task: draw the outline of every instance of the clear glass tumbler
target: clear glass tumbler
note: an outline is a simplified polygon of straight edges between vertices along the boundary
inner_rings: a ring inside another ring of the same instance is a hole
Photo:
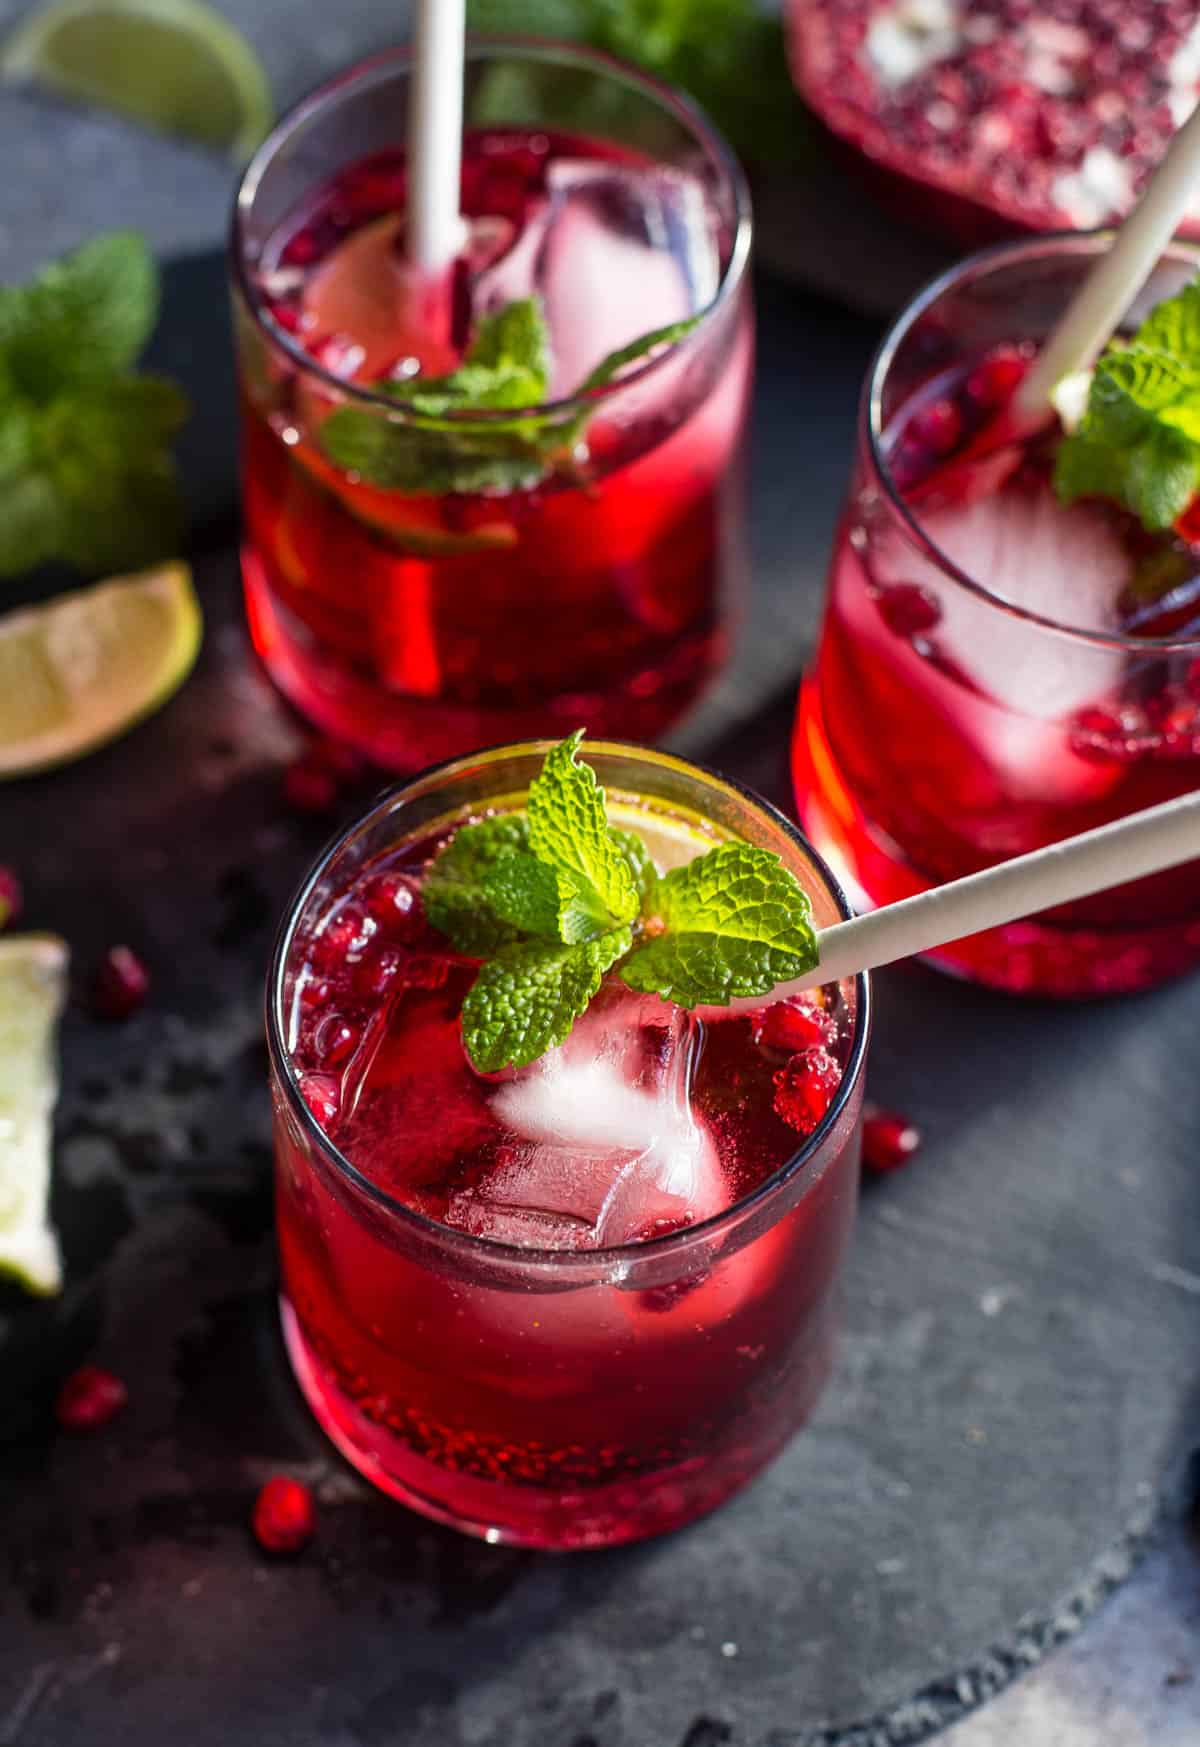
[[[535,407],[422,415],[387,393],[387,380],[411,374],[413,347],[375,331],[393,319],[378,301],[397,274],[406,179],[403,145],[412,90],[408,51],[388,52],[332,79],[285,117],[249,166],[237,197],[230,252],[243,433],[243,577],[253,643],[279,687],[309,719],[385,766],[406,772],[482,744],[587,726],[591,731],[652,740],[690,705],[722,665],[744,573],[742,455],[753,363],[749,197],[736,158],[687,98],[604,56],[572,43],[481,41],[468,46],[462,210],[478,219],[456,302],[449,366],[469,338],[468,282],[487,310],[528,280],[544,303],[552,335],[552,398]],[[697,324],[603,384],[579,386],[601,354],[696,310]],[[523,473],[532,442],[545,466]],[[360,415],[350,450],[344,437],[350,413]]]
[[[946,501],[963,476],[923,495],[913,487],[912,408],[923,406],[929,442],[1018,373],[1058,319],[1110,236],[1073,234],[1004,245],[968,259],[920,294],[885,337],[865,383],[849,498],[836,535],[819,654],[802,687],[794,744],[795,790],[804,826],[862,906],[884,904],[1194,789],[1200,781],[1200,593],[1192,582],[1131,622],[1116,612],[1122,562],[1167,561],[1186,579],[1200,572],[1200,551],[1173,537],[1152,541],[1121,512],[1058,505],[1034,455],[1026,475],[1006,476],[1003,511],[988,506],[989,486],[968,487],[965,507]],[[1074,996],[1139,989],[1200,964],[1200,864],[1192,864],[937,950],[930,960],[963,976],[1015,991]],[[1194,276],[1200,259],[1197,248],[1179,241],[1168,248],[1130,316],[1130,326]],[[1019,540],[1021,602],[991,592],[989,562],[1006,538]]]
[[[560,1548],[612,1544],[669,1530],[718,1505],[778,1453],[812,1409],[831,1365],[838,1278],[857,1203],[860,1115],[868,1033],[867,979],[842,983],[844,1077],[822,1122],[777,1169],[764,1165],[743,1197],[716,1214],[647,1241],[599,1249],[533,1249],[437,1223],[380,1186],[383,1161],[365,1149],[347,1157],[328,1138],[306,1101],[294,1053],[295,996],[303,945],[364,867],[492,806],[520,805],[547,747],[531,744],[495,750],[434,769],[383,800],[327,852],[304,883],[283,925],[271,973],[268,1026],[276,1134],[277,1202],[285,1334],[295,1372],[318,1420],[347,1457],[375,1484],[419,1511],[490,1540]],[[709,836],[734,836],[776,851],[809,891],[819,926],[847,916],[846,902],[824,866],[788,821],[747,791],[668,755],[589,741],[586,755],[609,791],[676,820],[696,820]],[[730,1019],[716,1029],[742,1027],[750,1050],[750,1021]],[[394,1133],[386,1144],[404,1155],[404,1134]],[[398,1072],[422,1072],[407,1055]]]

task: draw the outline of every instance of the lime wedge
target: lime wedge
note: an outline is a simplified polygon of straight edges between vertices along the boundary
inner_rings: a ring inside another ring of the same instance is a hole
[[[165,701],[183,681],[192,666],[200,644],[202,621],[187,565],[172,563],[129,577],[114,579],[57,597],[48,603],[0,616],[0,779],[22,776],[70,761],[118,736]]]
[[[55,1029],[65,998],[68,958],[67,944],[55,936],[30,934],[0,939],[0,1273],[12,1274],[32,1292],[53,1293],[62,1285],[58,1243],[48,1218],[51,1153],[51,1117],[57,1089]]]
[[[0,74],[8,78],[31,79],[65,97],[105,107],[165,132],[180,135],[244,160],[255,148],[271,125],[273,107],[263,70],[244,37],[203,0],[60,0],[29,15],[0,49]]]

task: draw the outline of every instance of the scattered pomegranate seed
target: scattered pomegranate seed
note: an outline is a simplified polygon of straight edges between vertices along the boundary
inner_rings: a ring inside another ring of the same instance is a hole
[[[898,584],[881,589],[877,597],[878,609],[889,629],[900,636],[913,637],[930,631],[940,622],[942,611],[940,603],[932,593],[919,584]]]
[[[842,1068],[823,1047],[814,1046],[797,1053],[774,1076],[774,1110],[780,1118],[803,1135],[811,1134],[825,1115],[842,1078]]]
[[[941,398],[918,410],[909,422],[907,436],[939,457],[944,457],[951,453],[958,444],[962,435],[962,418],[958,408],[952,400]]]
[[[334,811],[339,795],[339,784],[337,774],[310,752],[306,752],[293,761],[284,772],[283,791],[286,802],[293,811],[309,815],[325,815]]]
[[[836,1020],[818,1003],[808,996],[798,996],[777,1002],[752,1018],[753,1042],[760,1047],[778,1050],[790,1055],[815,1045],[828,1046],[836,1035]]]
[[[269,1554],[294,1554],[303,1549],[313,1537],[316,1525],[314,1502],[309,1488],[295,1478],[280,1475],[272,1478],[262,1487],[255,1502],[252,1518],[253,1533],[260,1547]]]
[[[15,873],[9,867],[0,865],[0,930],[16,920],[22,908],[22,888]]]
[[[921,1131],[908,1118],[898,1113],[885,1111],[873,1111],[866,1116],[863,1126],[863,1161],[867,1170],[875,1174],[886,1174],[903,1166],[916,1154],[922,1143]]]
[[[74,1371],[62,1384],[56,1399],[55,1412],[58,1423],[65,1430],[77,1433],[90,1433],[105,1425],[126,1406],[128,1398],[126,1386],[116,1375],[98,1366],[87,1364]]]
[[[112,1020],[122,1020],[128,1017],[144,1003],[150,988],[149,976],[141,961],[129,946],[119,945],[109,949],[102,959],[93,979],[91,998],[92,1008],[98,1016]]]

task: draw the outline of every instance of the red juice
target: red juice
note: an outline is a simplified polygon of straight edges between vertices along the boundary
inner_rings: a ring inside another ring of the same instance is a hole
[[[609,979],[564,1046],[526,1069],[482,1076],[464,1055],[458,1013],[476,970],[421,920],[421,871],[449,833],[446,825],[388,845],[383,830],[351,871],[328,866],[303,904],[280,964],[276,1074],[278,1221],[288,1348],[312,1407],[336,1443],[378,1485],[422,1511],[489,1538],[556,1547],[609,1544],[666,1530],[714,1507],[772,1458],[809,1413],[830,1365],[836,1277],[855,1209],[864,1017],[859,986],[832,986],[806,999],[787,1026],[747,1016],[703,1019]],[[661,866],[679,864],[726,835],[695,815],[651,811],[610,789],[610,816],[641,833]],[[789,1065],[807,1114],[805,1135],[776,1114],[776,1079]],[[816,867],[793,848],[789,859],[830,919],[838,913]]]
[[[680,169],[628,144],[541,128],[475,127],[465,135],[461,207],[470,229],[445,309],[434,319],[403,267],[406,157],[394,147],[348,163],[293,205],[257,241],[239,312],[243,422],[244,583],[253,642],[278,684],[305,715],[384,765],[408,770],[476,745],[575,727],[653,739],[696,698],[726,656],[731,598],[740,585],[741,453],[752,367],[752,327],[734,231],[702,163]],[[539,298],[549,327],[552,367],[546,405],[567,400],[604,357],[653,330],[706,312],[694,331],[593,396],[584,429],[530,484],[391,489],[335,464],[322,447],[323,421],[347,403],[389,417],[371,385],[397,377],[438,376],[458,366],[483,316],[530,294]]]
[[[1016,328],[1011,341],[971,355],[959,333],[952,336],[960,355],[946,368],[928,368],[888,397],[876,448],[865,443],[835,544],[818,658],[802,689],[793,752],[798,803],[809,833],[868,904],[888,903],[1189,791],[1200,783],[1200,551],[1182,531],[1149,536],[1132,516],[1100,499],[1062,505],[1051,484],[1059,426],[1021,443],[996,443],[1005,408],[1034,351]],[[941,949],[931,959],[961,974],[1011,990],[1074,996],[1139,989],[1200,963],[1200,865],[1191,864]],[[949,316],[924,350],[944,364]]]

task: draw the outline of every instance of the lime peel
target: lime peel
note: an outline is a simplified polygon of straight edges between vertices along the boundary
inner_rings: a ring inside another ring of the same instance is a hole
[[[51,1157],[51,1118],[57,1091],[56,1028],[65,1000],[69,954],[64,940],[49,934],[9,935],[0,940],[0,1273],[11,1275],[32,1292],[51,1295],[61,1288],[61,1265],[58,1242],[48,1216]]]
[[[0,616],[0,780],[27,775],[66,763],[114,739],[165,702],[185,679],[199,651],[203,624],[188,565],[175,561],[128,577],[115,578],[58,596],[48,602]]]
[[[0,52],[0,72],[5,78],[32,80],[64,97],[108,108],[147,125],[224,151],[240,162],[252,153],[270,128],[274,110],[265,75],[256,55],[239,30],[204,0],[60,0],[32,13],[11,35]]]

